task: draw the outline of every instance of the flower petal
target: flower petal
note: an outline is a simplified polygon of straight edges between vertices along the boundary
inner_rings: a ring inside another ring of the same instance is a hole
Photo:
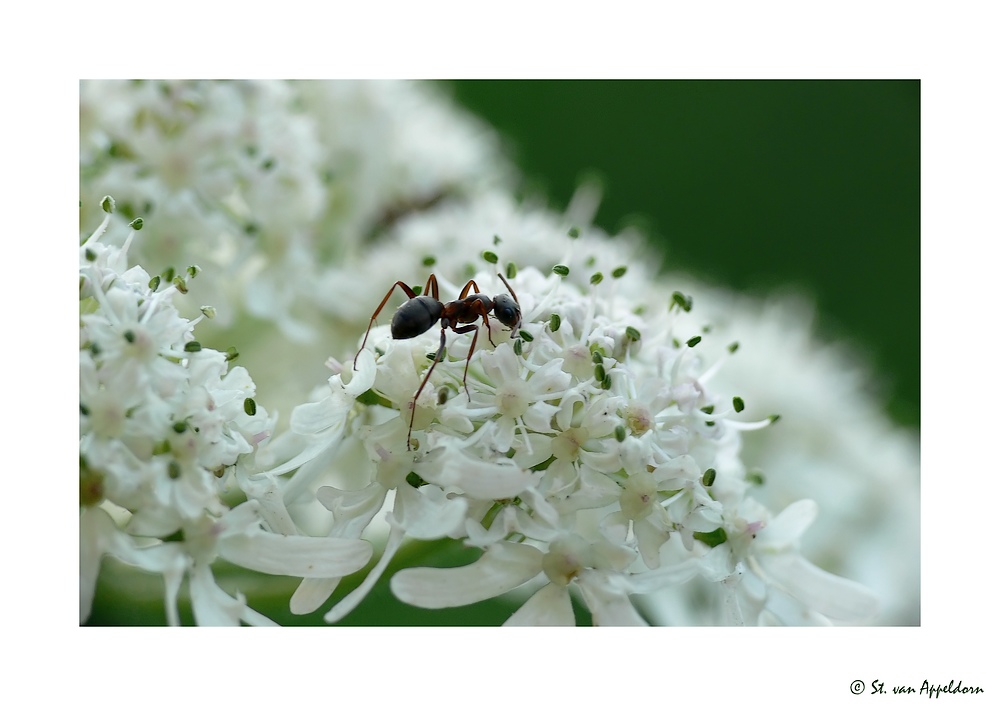
[[[512,346],[501,345],[493,351],[484,351],[481,358],[482,365],[487,376],[498,385],[503,381],[519,378],[519,369],[518,360],[513,351]]]
[[[80,512],[80,624],[84,623],[89,618],[102,558],[111,539],[117,529],[111,517],[101,508],[86,508]]]
[[[463,526],[469,502],[463,497],[450,497],[439,488],[428,486],[419,491],[404,483],[397,488],[396,509],[389,517],[389,522],[404,529],[408,536],[417,539],[430,540],[449,536],[456,530]]]
[[[373,555],[372,545],[362,540],[326,537],[288,536],[259,531],[223,537],[219,543],[219,555],[232,563],[267,574],[290,576],[325,578],[342,577],[363,568]]]
[[[191,572],[190,583],[191,604],[196,623],[200,626],[239,626],[241,622],[257,626],[276,626],[277,624],[247,606],[244,598],[239,593],[234,599],[216,584],[210,568],[202,565]]]
[[[792,553],[758,556],[757,560],[769,577],[784,590],[813,610],[835,620],[861,621],[872,618],[878,611],[878,599],[875,594],[860,584],[824,571],[812,564],[800,555]]]
[[[345,491],[329,486],[324,486],[317,489],[316,496],[320,503],[332,513],[334,521],[330,536],[358,539],[374,516],[383,506],[386,498],[387,490],[381,484],[374,482],[359,491]]]
[[[502,543],[493,545],[474,564],[453,568],[435,568],[423,567],[404,569],[394,575],[390,583],[392,591],[398,599],[415,606],[426,608],[442,608],[466,605],[498,596],[523,584],[541,572],[542,552],[535,547],[519,544]]]
[[[317,401],[300,404],[293,409],[290,418],[290,429],[299,435],[308,436],[314,434],[334,431],[342,427],[348,415],[356,400],[342,391],[334,390],[331,394]]]
[[[669,537],[669,532],[658,527],[646,519],[634,521],[634,532],[638,549],[647,567],[651,569],[657,569],[660,565],[660,549]]]
[[[678,563],[639,573],[629,575],[626,579],[629,591],[635,593],[650,593],[687,582],[699,574],[699,565],[698,560],[692,558],[683,560]]]
[[[304,578],[294,592],[290,600],[289,608],[293,615],[306,615],[318,610],[335,591],[340,582],[341,578]]]
[[[789,505],[779,514],[768,522],[767,526],[759,533],[755,540],[758,546],[774,550],[780,550],[794,546],[818,515],[818,504],[812,499],[803,499]]]
[[[466,454],[457,449],[446,449],[443,454],[431,453],[414,468],[420,477],[443,488],[456,488],[473,499],[499,499],[515,497],[528,487],[537,484],[539,479],[528,469],[524,469],[505,458],[494,461],[482,460]]]
[[[550,583],[542,588],[524,603],[503,625],[508,626],[575,626],[575,619],[569,593],[566,588]]]
[[[336,375],[330,381],[331,387],[335,387],[339,383],[347,394],[355,398],[372,387],[376,377],[376,363],[373,354],[368,350],[363,350],[358,354],[357,367],[350,381],[344,385]]]
[[[384,551],[378,562],[365,577],[361,584],[342,599],[323,617],[328,623],[334,623],[340,620],[352,611],[370,592],[382,575],[405,538],[405,534],[399,528],[392,528],[390,532]]]
[[[247,474],[242,467],[238,467],[236,477],[240,487],[249,499],[257,503],[259,516],[270,530],[278,533],[291,535],[299,533],[294,521],[289,514],[279,486],[274,477],[266,474]]]
[[[644,626],[648,625],[632,605],[624,588],[614,587],[603,572],[590,570],[582,573],[577,583],[592,614],[594,626]]]

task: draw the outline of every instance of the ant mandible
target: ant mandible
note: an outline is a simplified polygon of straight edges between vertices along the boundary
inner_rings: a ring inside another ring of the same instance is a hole
[[[440,345],[433,361],[411,402],[411,417],[407,439],[407,449],[411,449],[411,438],[417,399],[427,383],[434,368],[444,355],[447,328],[458,334],[474,332],[463,375],[463,385],[471,403],[466,380],[469,365],[479,334],[479,325],[477,320],[481,317],[486,325],[489,339],[493,345],[488,315],[492,312],[496,319],[511,329],[511,335],[515,335],[521,323],[521,311],[516,295],[504,276],[497,274],[511,294],[501,293],[492,299],[481,293],[475,280],[470,279],[463,288],[457,300],[445,303],[440,301],[436,276],[431,273],[420,297],[402,281],[395,281],[373,314],[361,347],[355,357],[354,366],[356,371],[357,360],[366,343],[372,327],[397,285],[410,299],[399,307],[393,317],[390,328],[393,339],[406,339],[413,338],[427,331],[439,320],[441,325]]]

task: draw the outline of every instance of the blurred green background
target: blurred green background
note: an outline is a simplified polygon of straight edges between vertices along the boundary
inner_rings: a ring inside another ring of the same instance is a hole
[[[526,189],[543,191],[554,208],[564,208],[582,177],[597,174],[604,183],[604,198],[595,223],[613,233],[627,223],[640,223],[662,249],[665,268],[685,270],[733,289],[760,294],[791,285],[814,297],[820,310],[821,336],[850,339],[873,366],[888,413],[900,423],[919,426],[919,229],[920,81],[459,81],[446,84],[456,98],[499,130],[527,179]]]

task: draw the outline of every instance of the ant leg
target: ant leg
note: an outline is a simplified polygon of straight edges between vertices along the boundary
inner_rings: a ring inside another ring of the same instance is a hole
[[[394,290],[398,285],[411,300],[417,296],[410,287],[401,281],[397,281],[389,290],[373,314],[361,346],[354,359],[354,370],[356,370],[356,365],[358,357],[365,346],[371,328],[374,324],[378,315],[385,306]],[[431,277],[434,281],[434,286],[436,291],[436,280],[432,273]],[[429,285],[431,280],[427,280]]]
[[[472,355],[474,351],[479,332],[479,328],[478,324],[469,324],[469,325],[453,329],[455,333],[462,334],[470,332],[474,332],[474,336],[472,340],[463,375],[463,384],[469,401],[471,404],[471,395],[468,390],[467,383],[467,374]]]
[[[474,290],[476,294],[481,293],[475,280],[470,279],[466,285],[463,288],[458,298],[459,300],[464,299],[469,295],[470,288]]]
[[[446,339],[446,328],[442,325],[441,334],[441,341],[433,362],[411,401],[411,418],[408,431],[407,442],[407,450],[411,450],[411,441],[412,429],[415,418],[416,402],[427,383],[434,368],[443,356]]]
[[[437,280],[435,275],[432,273],[429,277],[422,293],[424,295],[430,296],[435,299],[440,300]]]
[[[484,304],[480,301],[474,301],[469,307],[477,316],[482,316],[485,325],[487,329],[488,336],[490,343],[496,347],[496,345],[492,340],[492,333],[489,324],[488,310]],[[465,327],[462,332],[467,332],[473,330],[473,328]],[[478,323],[474,326],[478,331]]]
[[[442,359],[446,340],[446,328],[442,326],[441,335],[441,341],[433,362],[416,392],[411,402],[411,417],[407,440],[407,449],[410,450],[411,446],[410,440],[412,433],[412,428],[415,418],[416,401],[429,380],[432,373],[438,362]],[[472,399],[467,387],[467,374],[478,336],[479,328],[477,324],[471,324],[453,329],[454,333],[462,334],[474,331],[474,334],[463,375],[463,385],[470,403]]]
[[[487,310],[481,304],[477,307],[475,303],[471,306],[478,309],[477,314],[481,315],[487,328],[490,343],[495,346],[491,336],[491,330],[489,326],[489,320]],[[459,296],[459,300],[465,299],[469,294],[470,289],[474,289],[477,294],[481,293],[475,280],[470,279],[461,292]],[[466,328],[462,332],[467,332],[474,329]]]

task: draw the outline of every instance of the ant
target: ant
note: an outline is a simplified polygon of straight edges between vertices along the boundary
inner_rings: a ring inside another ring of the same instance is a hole
[[[488,315],[492,312],[495,318],[511,329],[511,334],[515,335],[521,324],[521,311],[516,295],[505,278],[497,274],[511,295],[502,292],[492,299],[481,293],[475,280],[470,279],[463,288],[457,300],[445,303],[440,301],[437,278],[431,273],[420,297],[402,281],[395,282],[373,314],[361,348],[355,356],[354,367],[378,315],[384,307],[397,285],[410,299],[399,307],[392,318],[390,329],[393,340],[413,338],[429,330],[439,320],[441,327],[440,345],[433,361],[411,402],[411,417],[407,439],[407,450],[411,449],[411,438],[417,399],[427,383],[434,368],[443,357],[447,328],[458,334],[474,332],[463,375],[463,385],[471,403],[466,380],[469,367],[479,333],[479,325],[477,321],[481,316],[486,325],[489,339],[493,345]],[[470,295],[470,289],[476,293]]]

